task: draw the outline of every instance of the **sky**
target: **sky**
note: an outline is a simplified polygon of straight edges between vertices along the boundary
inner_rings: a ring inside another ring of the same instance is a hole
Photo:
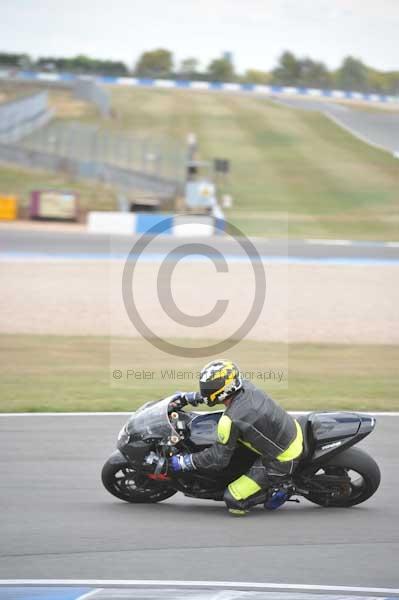
[[[232,52],[237,71],[242,72],[249,68],[268,70],[274,67],[282,50],[289,49],[298,55],[324,61],[331,68],[338,67],[343,57],[350,54],[381,70],[399,70],[399,0],[103,0],[0,0],[0,51],[28,53],[34,56],[72,56],[78,54],[87,54],[94,57],[122,60],[131,68],[143,51],[163,47],[172,50],[177,64],[184,58],[195,56],[204,67],[214,58],[226,51]]]

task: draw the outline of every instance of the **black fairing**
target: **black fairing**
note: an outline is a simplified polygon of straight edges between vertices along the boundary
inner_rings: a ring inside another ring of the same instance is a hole
[[[309,425],[307,430],[309,449],[307,457],[305,459],[306,462],[322,462],[327,455],[331,457],[341,452],[345,449],[357,443],[371,432],[375,426],[375,418],[368,415],[358,413],[334,412],[326,412],[322,413],[309,413],[308,420]]]
[[[131,463],[140,467],[151,448],[146,442],[139,440],[135,441],[130,441],[127,443],[122,444],[118,444],[118,448],[123,454]]]
[[[126,465],[126,457],[118,450],[117,450],[109,457],[108,461],[110,464],[119,465]]]
[[[360,416],[352,413],[332,413],[317,413],[310,415],[309,419],[312,425],[312,430],[313,436],[316,442],[323,442],[354,436],[358,432],[360,424]]]
[[[212,445],[217,440],[217,428],[219,420],[223,412],[221,411],[215,411],[215,412],[193,415],[193,418],[190,424],[190,439],[193,444],[199,447]]]

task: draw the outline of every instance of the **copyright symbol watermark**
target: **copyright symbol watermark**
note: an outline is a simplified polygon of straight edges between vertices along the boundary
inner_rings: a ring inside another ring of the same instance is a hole
[[[119,380],[120,379],[123,377],[123,374],[121,370],[117,369],[115,369],[114,371],[113,369],[112,375],[113,379]]]
[[[194,257],[206,262],[211,261],[216,274],[229,272],[229,264],[239,253],[239,261],[245,263],[245,273],[251,272],[253,282],[253,291],[249,307],[241,312],[238,318],[231,319],[232,331],[207,346],[190,347],[173,343],[162,337],[157,331],[152,329],[143,318],[134,295],[136,274],[136,268],[151,243],[156,240],[158,247],[163,244],[167,250],[166,240],[170,240],[172,236],[157,238],[163,234],[169,233],[172,228],[172,218],[168,217],[152,227],[138,239],[131,249],[124,266],[122,278],[122,295],[125,308],[130,321],[143,338],[160,350],[174,356],[190,358],[200,358],[222,353],[234,346],[249,333],[256,324],[264,306],[266,294],[266,277],[263,263],[255,245],[235,226],[226,222],[230,235],[208,238],[197,238],[201,240],[177,245],[169,251],[163,250],[161,255],[162,259],[157,275],[157,301],[164,314],[178,326],[184,326],[186,330],[204,328],[217,324],[222,318],[226,318],[232,299],[229,288],[221,284],[214,289],[207,286],[205,281],[196,281],[194,287],[190,292],[194,309],[202,294],[212,297],[213,306],[208,312],[198,315],[186,313],[177,305],[172,292],[172,278],[181,260],[195,261]],[[244,281],[240,290],[239,281],[235,295],[248,293]],[[214,300],[215,290],[219,297]],[[113,372],[113,378],[119,379]],[[232,243],[236,246],[231,251]]]

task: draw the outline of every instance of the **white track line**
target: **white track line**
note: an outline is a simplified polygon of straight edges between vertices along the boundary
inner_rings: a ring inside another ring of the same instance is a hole
[[[75,417],[98,416],[112,417],[113,416],[129,416],[135,411],[133,410],[129,412],[47,412],[17,413],[0,413],[0,418],[5,417]],[[399,412],[379,411],[364,411],[353,409],[355,410],[336,410],[332,409],[327,411],[328,412],[334,411],[335,412],[353,412],[373,416],[384,416],[397,417],[399,416]],[[297,415],[304,415],[313,412],[323,412],[322,410],[316,411],[309,410],[307,411],[286,411],[290,414]]]
[[[307,239],[304,241],[308,244],[320,245],[324,245],[333,246],[331,245],[340,246],[353,245],[353,241],[352,240],[330,239],[329,240],[325,239]]]
[[[370,240],[340,240],[323,238],[319,239],[315,238],[309,238],[307,239],[299,240],[299,242],[312,245],[342,245],[357,246],[368,247],[368,246],[380,248],[389,247],[395,248],[399,247],[399,242],[393,241],[382,242]],[[298,243],[298,241],[290,240],[290,243]],[[263,238],[255,238],[258,240]]]
[[[8,580],[0,580],[0,586],[70,586],[92,586],[96,588],[94,591],[98,592],[100,587],[101,589],[110,588],[148,587],[157,588],[195,588],[199,589],[210,588],[242,590],[279,590],[324,591],[351,592],[364,593],[393,594],[399,594],[399,588],[358,587],[348,586],[317,585],[299,584],[267,583],[237,582],[206,581],[142,580],[74,580],[70,579],[62,580],[22,579],[18,580],[14,579]]]
[[[86,600],[94,596],[98,593],[103,591],[103,588],[99,588],[95,589],[90,591],[91,592],[86,593],[79,597],[75,599],[77,600]]]

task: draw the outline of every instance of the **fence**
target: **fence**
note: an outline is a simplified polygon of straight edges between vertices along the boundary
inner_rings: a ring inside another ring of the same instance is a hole
[[[156,195],[161,198],[175,196],[180,190],[185,176],[185,147],[177,142],[164,140],[146,139],[109,132],[96,127],[74,123],[65,123],[58,121],[49,122],[53,115],[48,106],[47,91],[29,97],[17,100],[0,106],[0,160],[17,163],[23,166],[40,168],[64,172],[74,176],[92,179],[116,186],[124,190],[145,192]],[[106,95],[98,94],[98,86],[81,86],[82,94],[95,94],[103,110],[107,109]]]
[[[41,77],[39,81],[36,77],[20,77],[19,74],[10,74],[9,72],[0,70],[0,81],[4,81],[8,83],[16,83],[29,85],[34,85],[36,80],[41,87],[45,86],[48,89],[67,89],[71,90],[76,98],[81,99],[87,102],[94,104],[103,117],[111,115],[111,104],[110,93],[103,85],[99,85],[98,81],[91,77],[63,77],[46,74],[42,74],[42,76],[47,75],[46,77]]]
[[[178,191],[178,182],[157,176],[126,169],[101,162],[88,161],[54,155],[37,150],[33,150],[16,145],[0,143],[0,161],[9,162],[31,168],[39,168],[52,171],[59,171],[75,177],[95,180],[130,191],[142,192],[144,191],[156,195],[160,198],[166,198],[173,197]]]
[[[0,106],[0,142],[14,142],[40,128],[44,125],[52,118],[53,114],[48,104],[48,97],[47,92],[42,92],[20,99],[1,105]]]
[[[102,116],[110,116],[111,107],[110,96],[107,90],[100,86],[92,79],[82,79],[84,78],[76,80],[74,87],[74,94],[76,97],[93,104],[97,107]]]
[[[27,150],[61,158],[78,160],[85,164],[84,172],[87,172],[89,164],[97,165],[94,169],[96,173],[104,172],[105,166],[114,167],[124,173],[130,171],[143,176],[145,181],[153,181],[157,179],[163,182],[167,181],[177,188],[184,181],[185,173],[186,149],[183,144],[175,141],[125,135],[103,130],[98,127],[76,123],[64,123],[60,121],[55,121],[21,140],[19,146]],[[98,165],[104,165],[99,171]],[[126,180],[125,174],[122,179]]]

